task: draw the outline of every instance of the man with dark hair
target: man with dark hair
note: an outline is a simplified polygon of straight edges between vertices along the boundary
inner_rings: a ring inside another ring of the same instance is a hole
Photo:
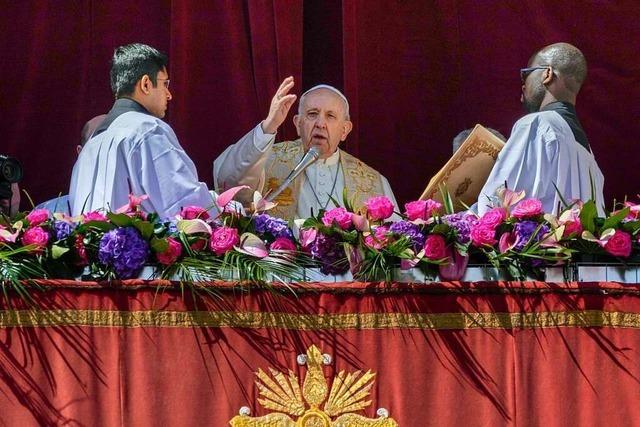
[[[575,107],[577,95],[587,76],[587,64],[581,50],[567,43],[556,43],[543,48],[532,56],[527,67],[520,70],[522,85],[521,101],[529,114],[517,121],[505,146],[500,153],[490,175],[479,196],[477,207],[478,213],[482,214],[491,208],[491,202],[498,189],[506,184],[511,190],[525,190],[526,196],[541,199],[545,212],[555,212],[563,199],[568,202],[579,200],[586,201],[594,197],[599,210],[603,214],[603,194],[604,178],[592,153],[588,140],[576,113]]]
[[[141,203],[145,212],[156,212],[162,217],[169,217],[178,213],[183,206],[194,205],[216,210],[214,199],[204,183],[199,182],[195,165],[182,148],[170,126],[162,120],[172,96],[169,90],[169,79],[166,56],[150,46],[135,43],[119,47],[114,52],[111,70],[111,87],[116,100],[112,108],[79,155],[73,171],[70,188],[70,202],[73,215],[99,209],[116,209],[128,203],[129,194],[150,196]]]

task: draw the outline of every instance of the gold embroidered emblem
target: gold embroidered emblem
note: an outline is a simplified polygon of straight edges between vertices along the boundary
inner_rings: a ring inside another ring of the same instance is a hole
[[[330,390],[321,366],[331,364],[331,356],[321,353],[317,346],[312,345],[305,355],[298,355],[298,363],[307,365],[307,372],[301,390],[298,377],[289,369],[288,375],[270,368],[271,377],[261,369],[258,370],[256,384],[261,397],[257,400],[263,408],[278,411],[261,417],[250,417],[250,410],[246,407],[241,408],[240,415],[234,417],[229,423],[233,427],[397,427],[396,421],[389,417],[387,411],[382,408],[377,411],[378,418],[372,419],[352,412],[364,409],[371,404],[371,400],[366,400],[374,383],[375,374],[369,370],[363,374],[360,370],[350,373],[340,372],[333,379]],[[319,407],[325,402],[322,411]],[[296,417],[295,421],[291,416]]]
[[[293,193],[292,188],[288,187],[278,195],[274,201],[280,206],[291,206],[294,202]],[[278,188],[280,184],[277,178],[272,177],[268,179],[267,187],[269,191],[274,191]]]

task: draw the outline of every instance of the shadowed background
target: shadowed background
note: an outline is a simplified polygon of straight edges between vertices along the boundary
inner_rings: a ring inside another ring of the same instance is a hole
[[[282,79],[290,74],[296,78],[296,94],[322,81],[343,89],[350,101],[354,130],[343,148],[381,171],[389,180],[400,203],[417,198],[428,181],[450,156],[453,136],[478,122],[509,135],[513,123],[522,115],[518,69],[525,66],[531,54],[544,45],[559,41],[571,42],[583,50],[589,64],[589,76],[578,99],[577,110],[606,179],[604,188],[608,201],[640,193],[640,173],[635,142],[640,134],[640,51],[640,9],[636,2],[572,1],[462,1],[237,0],[204,2],[187,0],[93,1],[1,1],[0,25],[0,153],[18,157],[26,168],[23,186],[37,203],[67,191],[80,131],[86,120],[108,111],[113,103],[108,75],[113,48],[124,43],[144,42],[168,53],[172,96],[166,121],[173,126],[183,147],[196,163],[202,181],[212,185],[212,160],[265,117],[272,94]],[[277,139],[296,137],[290,114]],[[31,208],[25,197],[21,208]]]

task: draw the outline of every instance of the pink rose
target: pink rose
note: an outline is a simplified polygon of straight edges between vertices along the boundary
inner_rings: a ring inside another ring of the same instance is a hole
[[[231,227],[223,226],[214,230],[211,236],[210,245],[210,249],[217,255],[222,255],[230,250],[239,243],[239,237],[238,230]]]
[[[44,222],[48,219],[50,214],[48,210],[44,209],[35,209],[29,213],[26,217],[31,227],[39,225]]]
[[[108,218],[103,214],[97,211],[93,211],[87,213],[83,215],[83,221],[84,223],[92,221],[108,222]]]
[[[616,230],[614,235],[604,243],[604,248],[606,252],[612,255],[620,257],[629,257],[631,253],[631,249],[632,242],[630,234],[626,232],[620,230]]]
[[[478,247],[486,245],[492,246],[497,242],[495,238],[495,228],[494,228],[487,224],[483,224],[481,222],[472,227],[470,234],[471,240],[474,246],[478,246]]]
[[[480,218],[479,223],[492,229],[496,228],[506,220],[507,216],[506,209],[498,207],[499,208],[494,208],[487,212]]]
[[[543,213],[542,202],[539,200],[534,198],[530,198],[521,201],[511,212],[513,217],[520,219],[539,215]]]
[[[180,256],[182,252],[182,244],[173,238],[167,238],[168,248],[163,252],[155,254],[159,262],[164,265],[170,265],[174,263]]]
[[[564,223],[565,228],[563,233],[563,237],[568,237],[572,235],[576,236],[580,236],[582,234],[583,228],[580,222],[578,221],[568,221]]]
[[[384,220],[388,218],[393,214],[394,206],[392,202],[388,198],[384,196],[376,196],[368,199],[364,204],[367,210],[367,214],[371,220],[376,221]]]
[[[271,243],[270,248],[272,250],[293,251],[297,251],[296,245],[289,239],[285,237],[279,237],[275,239],[273,243]]]
[[[334,224],[344,230],[350,228],[352,224],[352,214],[345,209],[341,207],[335,208],[325,212],[323,216],[322,221],[326,226],[330,226]]]
[[[424,248],[425,252],[425,258],[432,260],[439,260],[447,257],[447,247],[446,242],[443,236],[439,234],[430,234],[426,239]]]
[[[206,220],[210,218],[210,216],[206,210],[200,207],[196,206],[188,206],[182,208],[180,212],[180,216],[184,219],[188,220],[195,219],[199,219]]]
[[[384,248],[388,243],[388,239],[387,234],[389,229],[385,226],[380,226],[375,228],[374,234],[366,236],[364,240],[365,245],[371,248],[376,250],[380,250]]]
[[[443,206],[438,202],[431,199],[427,200],[422,200],[410,202],[405,204],[405,214],[411,222],[412,221],[417,219],[421,219],[425,220],[432,216],[433,213],[438,211]]]
[[[24,246],[30,245],[34,245],[37,247],[32,251],[36,252],[40,252],[47,245],[49,238],[49,234],[42,228],[37,226],[28,229],[24,233],[22,237],[22,242]]]

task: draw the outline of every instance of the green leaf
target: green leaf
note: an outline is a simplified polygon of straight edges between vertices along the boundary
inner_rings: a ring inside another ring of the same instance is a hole
[[[154,252],[158,253],[162,253],[166,251],[168,249],[169,245],[167,240],[165,239],[161,239],[154,237],[151,240],[150,245]]]
[[[121,214],[113,213],[109,212],[111,213],[107,213],[107,216],[112,223],[119,227],[124,227],[132,225],[132,218],[125,214]]]
[[[51,254],[53,259],[57,259],[61,257],[63,255],[71,249],[64,247],[56,245],[53,245],[51,249]]]
[[[622,226],[623,230],[628,232],[632,234],[632,235],[639,231],[640,229],[640,221],[631,221],[624,223]]]
[[[86,229],[96,229],[104,232],[112,230],[116,227],[114,224],[108,222],[100,221],[90,221],[77,227],[79,232],[85,232]]]
[[[154,227],[152,223],[146,221],[142,221],[138,220],[133,222],[134,227],[138,229],[142,235],[144,239],[149,240],[153,234],[154,228]]]
[[[630,211],[630,207],[626,207],[615,214],[606,219],[602,227],[603,229],[614,228],[628,215]]]
[[[580,219],[582,227],[586,230],[590,231],[591,233],[595,233],[596,229],[595,223],[595,219],[597,216],[597,210],[595,202],[593,200],[589,200],[589,201],[585,203],[580,213]]]

